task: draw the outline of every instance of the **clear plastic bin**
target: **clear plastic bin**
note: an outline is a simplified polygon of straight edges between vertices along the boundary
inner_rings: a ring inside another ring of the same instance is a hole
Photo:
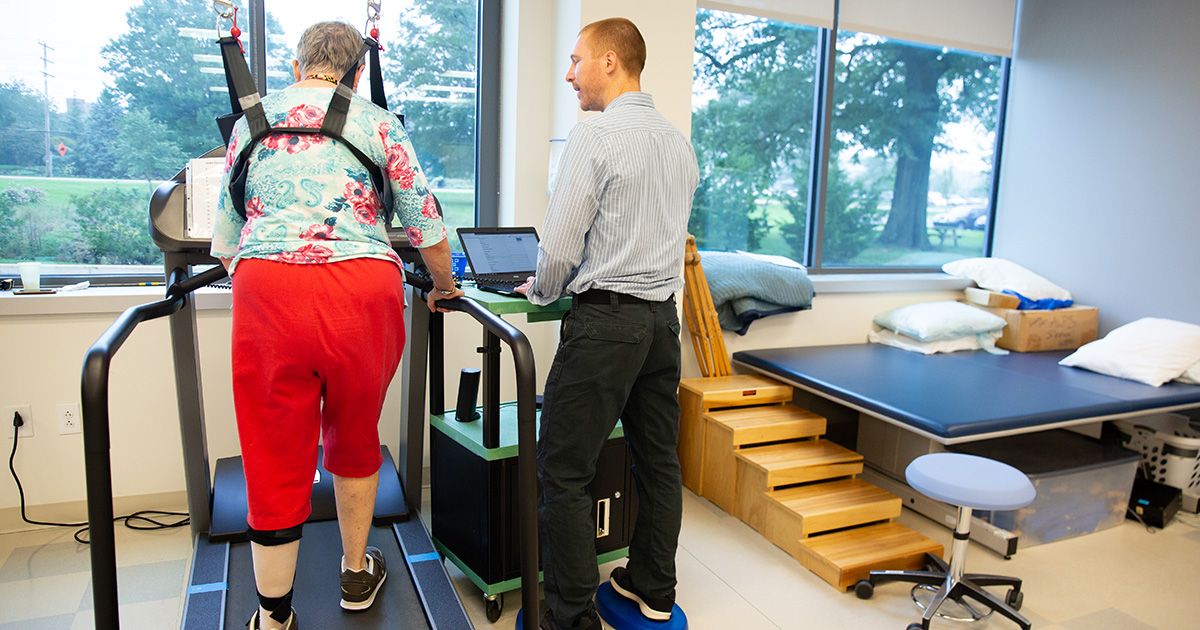
[[[1036,490],[1036,498],[1027,507],[1005,511],[976,511],[975,516],[1020,536],[1020,546],[1025,547],[1070,538],[1116,526],[1124,521],[1133,483],[1141,458],[1138,453],[1115,445],[1106,445],[1097,440],[1066,430],[1058,429],[951,446],[949,450],[986,457],[1009,464],[1028,475]]]

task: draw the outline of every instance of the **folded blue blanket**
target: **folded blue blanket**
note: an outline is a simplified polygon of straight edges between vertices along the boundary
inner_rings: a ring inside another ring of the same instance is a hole
[[[741,253],[700,251],[701,262],[717,312],[720,328],[744,335],[754,320],[776,314],[810,309],[815,289],[805,269],[770,263]]]
[[[1073,300],[1063,300],[1052,298],[1033,299],[1011,290],[1005,289],[1001,293],[1014,296],[1019,299],[1019,303],[1018,310],[1052,310],[1069,307],[1073,305]]]

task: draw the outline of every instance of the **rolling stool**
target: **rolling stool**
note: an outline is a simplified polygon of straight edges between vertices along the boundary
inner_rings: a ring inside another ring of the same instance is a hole
[[[1023,601],[1020,578],[964,573],[965,556],[969,543],[969,530],[973,509],[992,510],[1013,510],[1029,504],[1035,498],[1035,489],[1027,476],[1012,466],[977,456],[955,453],[933,453],[916,458],[906,469],[906,481],[914,489],[929,497],[959,507],[949,564],[933,554],[926,554],[926,566],[936,569],[931,571],[872,570],[869,577],[856,583],[855,592],[860,599],[869,599],[873,594],[875,585],[892,581],[913,582],[913,598],[924,610],[922,621],[908,625],[907,630],[928,630],[933,615],[968,621],[983,619],[996,610],[1026,630],[1031,628],[1030,622],[1017,612]],[[968,612],[969,617],[954,617],[937,611],[948,598]],[[983,586],[1010,586],[1004,602],[984,590]],[[928,605],[923,605],[915,595],[920,589],[937,590]],[[982,614],[963,598],[968,597],[988,607]]]

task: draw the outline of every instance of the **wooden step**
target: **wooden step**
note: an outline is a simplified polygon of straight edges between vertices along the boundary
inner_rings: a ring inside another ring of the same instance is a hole
[[[763,519],[767,511],[764,493],[785,486],[856,475],[862,473],[863,459],[861,455],[827,440],[820,439],[738,449],[734,456],[737,460],[736,487],[733,514],[757,530],[762,531]]]
[[[737,465],[734,453],[741,448],[771,442],[812,438],[822,435],[826,428],[826,418],[791,404],[713,410],[704,415],[706,426],[701,487],[704,496],[727,512],[733,513],[736,490]]]
[[[849,529],[799,540],[798,559],[801,564],[838,589],[843,590],[851,587],[859,580],[867,577],[872,570],[922,570],[927,552],[942,557],[945,551],[942,545],[899,523],[889,522]]]
[[[738,447],[803,438],[821,436],[826,430],[826,418],[790,403],[789,404],[715,410],[704,415],[705,419],[710,423],[709,430],[718,430],[730,435],[730,444]]]
[[[792,387],[769,377],[751,374],[729,376],[681,379],[679,389],[679,401],[681,410],[679,442],[677,448],[684,486],[698,494],[702,494],[702,477],[705,427],[704,414],[714,409],[776,404],[790,401],[793,395]]]
[[[860,479],[855,478],[780,489],[766,493],[761,527],[759,531],[769,540],[798,559],[800,540],[819,533],[889,520],[901,514],[902,500],[894,495]]]

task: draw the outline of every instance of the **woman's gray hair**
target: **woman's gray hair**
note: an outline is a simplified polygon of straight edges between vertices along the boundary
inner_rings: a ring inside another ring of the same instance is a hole
[[[297,49],[297,59],[303,72],[307,74],[318,73],[335,73],[339,79],[359,61],[359,54],[363,45],[363,38],[354,26],[343,22],[332,21],[314,23],[301,36]]]

